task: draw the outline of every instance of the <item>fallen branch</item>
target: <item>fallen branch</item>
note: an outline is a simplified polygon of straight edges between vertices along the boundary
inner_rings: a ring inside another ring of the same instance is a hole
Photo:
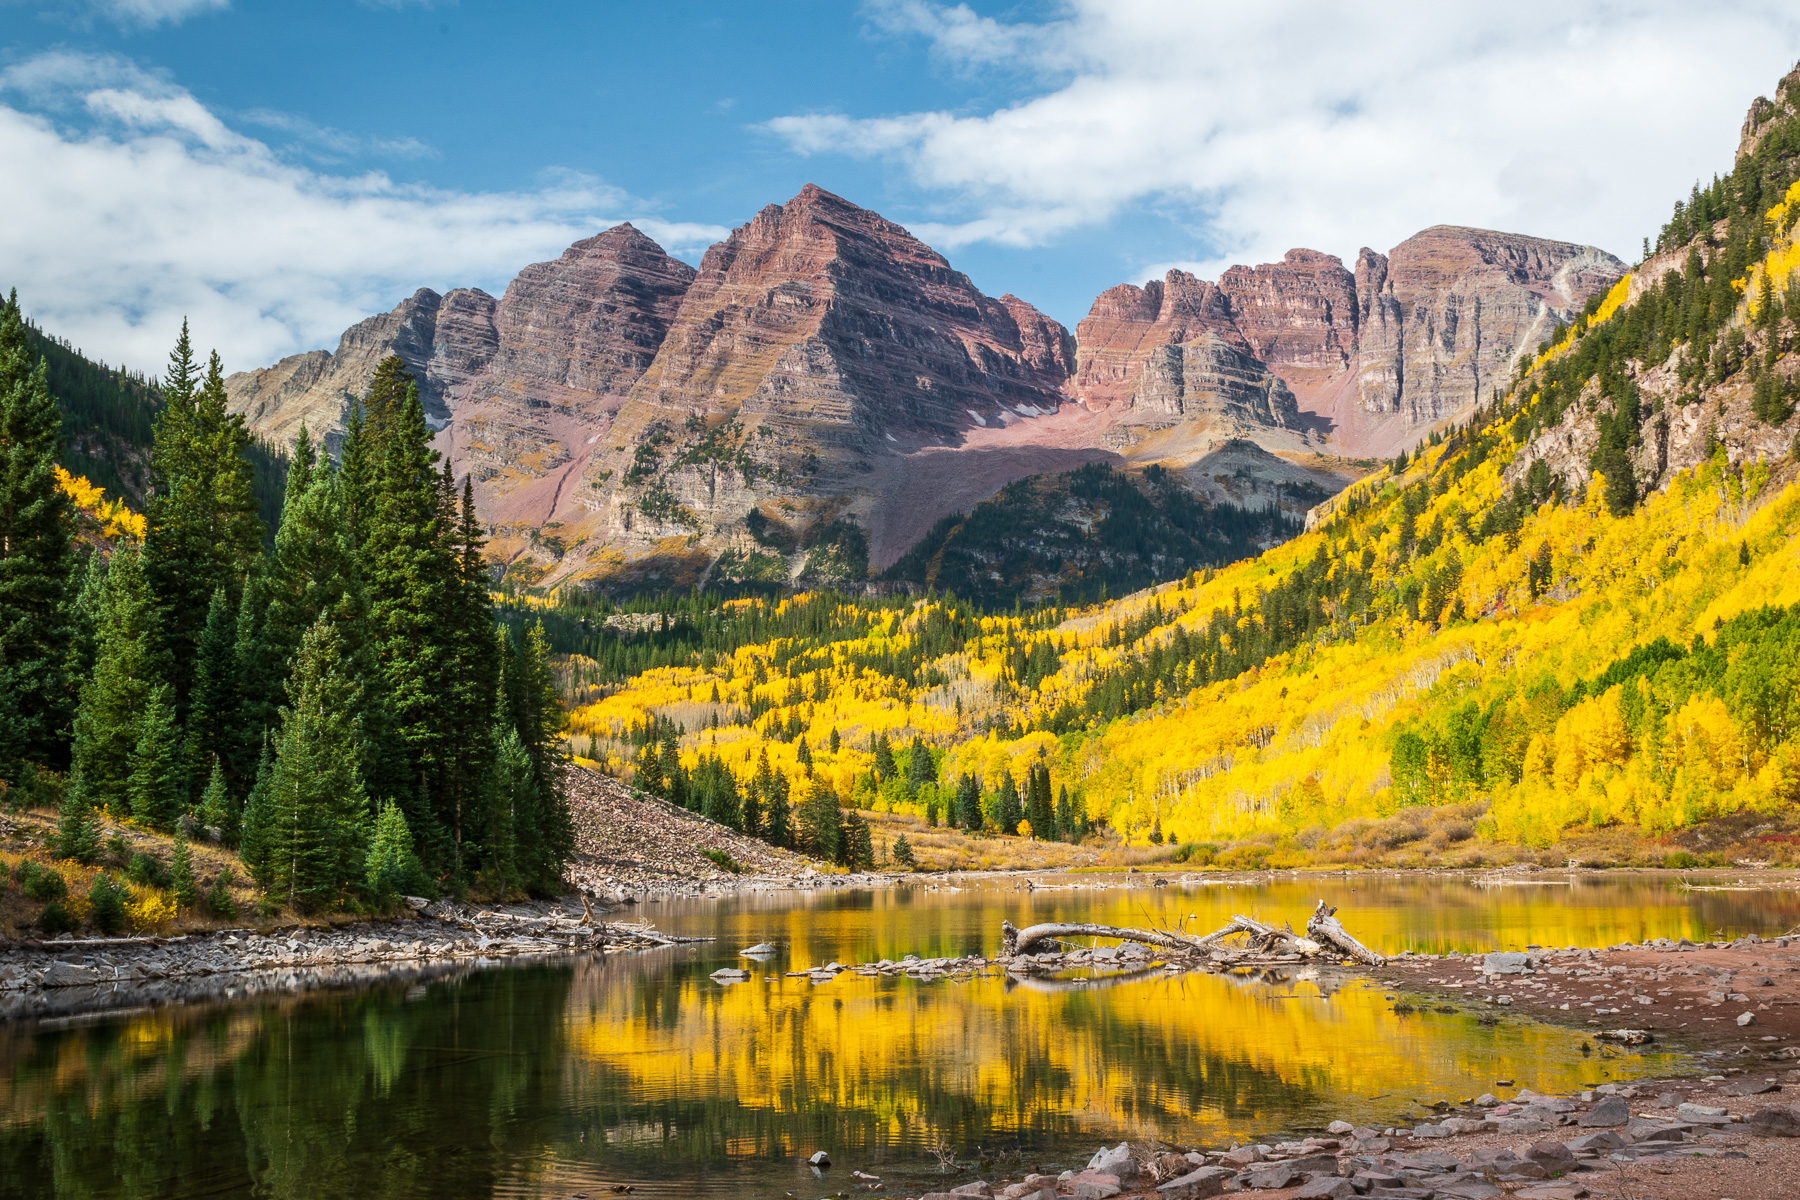
[[[1138,942],[1191,953],[1204,950],[1196,939],[1154,930],[1147,930],[1082,923],[1043,923],[1020,930],[1007,921],[1002,922],[1003,945],[1006,954],[1028,954],[1032,947],[1043,940],[1074,936],[1090,936]]]
[[[1335,917],[1336,907],[1328,907],[1322,898],[1307,924],[1307,931],[1318,942],[1335,947],[1355,959],[1369,965],[1381,966],[1386,964],[1386,958],[1364,946],[1347,932]]]
[[[1345,955],[1372,966],[1386,965],[1385,957],[1369,949],[1348,933],[1335,917],[1336,910],[1321,901],[1308,922],[1304,938],[1287,926],[1277,927],[1243,915],[1233,915],[1226,926],[1200,937],[1157,930],[1072,922],[1042,923],[1019,929],[1006,920],[1002,922],[1003,953],[1007,956],[1021,956],[1043,951],[1045,942],[1066,937],[1092,937],[1134,942],[1177,952],[1185,956],[1207,956],[1216,963],[1240,966],[1292,962],[1323,956]],[[1225,945],[1225,939],[1242,935],[1245,946]]]

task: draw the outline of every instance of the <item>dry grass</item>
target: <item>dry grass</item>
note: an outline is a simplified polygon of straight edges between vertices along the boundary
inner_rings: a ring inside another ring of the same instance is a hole
[[[1108,850],[1104,844],[1075,845],[999,836],[977,836],[961,829],[928,826],[921,818],[902,814],[865,812],[880,859],[885,845],[887,865],[892,865],[893,846],[902,834],[911,845],[918,870],[1044,870],[1095,864]]]
[[[58,823],[56,813],[46,808],[0,813],[0,866],[5,872],[0,894],[0,941],[38,935],[31,927],[48,904],[26,898],[13,882],[13,871],[21,859],[30,859],[63,875],[69,893],[64,907],[85,915],[85,898],[97,874],[106,870],[122,880],[131,855],[139,853],[158,860],[166,870],[173,858],[173,837],[101,815],[103,849],[95,865],[55,858],[47,847]],[[367,919],[367,914],[341,913],[300,918],[278,907],[265,916],[257,906],[261,896],[240,859],[230,850],[204,842],[189,843],[199,902],[150,932],[167,935],[231,928],[334,924]],[[205,893],[221,870],[229,866],[234,880],[230,890],[238,915],[229,919],[217,916],[205,906]],[[117,837],[126,844],[123,855],[104,848]],[[96,936],[98,932],[89,925],[75,936]],[[127,884],[135,896],[154,890]]]

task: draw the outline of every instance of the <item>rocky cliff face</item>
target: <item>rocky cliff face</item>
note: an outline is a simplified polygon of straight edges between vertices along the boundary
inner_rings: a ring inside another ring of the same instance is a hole
[[[442,296],[423,288],[391,311],[359,323],[344,334],[335,353],[316,351],[282,360],[271,368],[234,374],[227,381],[228,393],[254,432],[281,445],[291,441],[302,422],[333,446],[341,435],[351,402],[365,390],[377,364],[391,354],[402,358],[418,383],[427,414],[458,474],[474,476],[483,513],[497,525],[523,521],[535,525],[551,519],[569,474],[585,466],[597,433],[603,432],[625,394],[654,357],[694,272],[627,223],[575,244],[558,259],[525,267],[498,301],[478,289],[456,289]]]
[[[672,538],[733,547],[745,558],[801,557],[806,541],[848,516],[866,531],[895,500],[882,469],[887,459],[929,447],[963,448],[972,436],[1055,413],[1071,360],[1068,331],[1016,297],[993,300],[905,229],[810,184],[785,205],[768,207],[707,252],[654,361],[636,383],[576,494],[597,517],[593,537],[629,552],[649,552]]]
[[[968,509],[1016,478],[1100,461],[1166,464],[1187,478],[1223,446],[1253,443],[1329,488],[1349,477],[1341,454],[1387,454],[1473,403],[1529,347],[1623,269],[1589,247],[1445,226],[1423,232],[1384,256],[1365,249],[1352,273],[1334,256],[1294,249],[1279,263],[1229,269],[1215,285],[1178,270],[1144,286],[1122,285],[1100,295],[1075,335],[1016,296],[988,297],[906,229],[810,184],[785,205],[770,205],[707,252],[697,272],[624,224],[521,271],[498,300],[476,289],[421,292],[346,331],[335,352],[313,351],[227,380],[234,405],[262,437],[288,442],[302,421],[331,444],[381,358],[397,353],[416,377],[441,446],[459,474],[471,477],[497,553],[549,579],[638,572],[689,583],[709,571],[786,578],[887,565],[943,515]]]
[[[1597,249],[1523,236],[1446,226],[1425,230],[1385,255],[1364,248],[1353,274],[1336,257],[1296,248],[1281,263],[1229,268],[1216,286],[1177,271],[1140,289],[1127,284],[1102,294],[1076,332],[1078,367],[1070,388],[1085,404],[1127,426],[1196,415],[1274,449],[1326,444],[1341,454],[1386,454],[1417,439],[1424,427],[1466,411],[1505,377],[1515,359],[1573,316],[1588,297],[1624,275],[1624,264]]]
[[[365,391],[379,361],[391,355],[401,356],[418,382],[428,418],[438,428],[450,421],[449,391],[484,367],[495,349],[494,298],[476,289],[457,289],[444,296],[423,287],[392,310],[357,323],[343,334],[336,352],[314,351],[286,358],[268,368],[234,373],[225,381],[233,410],[244,414],[251,431],[281,447],[291,444],[303,421],[314,437],[334,447],[342,435],[351,402]]]
[[[1412,426],[1426,426],[1466,411],[1504,381],[1516,358],[1548,337],[1577,312],[1590,294],[1605,290],[1625,274],[1625,264],[1597,248],[1482,230],[1439,225],[1407,239],[1385,256],[1363,249],[1356,270],[1360,400],[1365,413],[1401,413]]]
[[[493,350],[482,367],[446,388],[451,421],[439,440],[457,473],[474,477],[481,511],[495,525],[542,525],[567,506],[567,486],[584,469],[627,392],[653,360],[695,272],[627,223],[574,244],[557,259],[528,266],[514,279],[492,311]]]

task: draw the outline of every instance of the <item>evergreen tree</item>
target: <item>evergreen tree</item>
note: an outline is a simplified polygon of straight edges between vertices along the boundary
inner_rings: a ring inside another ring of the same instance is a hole
[[[1041,764],[1034,764],[1028,768],[1024,817],[1029,822],[1034,835],[1041,839],[1048,840],[1054,838],[1056,825],[1049,772],[1047,767]]]
[[[99,646],[99,631],[105,594],[105,583],[109,558],[103,553],[91,551],[78,556],[79,565],[72,578],[74,593],[72,616],[73,634],[70,647],[67,674],[71,695],[78,698],[92,675]]]
[[[958,825],[972,832],[980,830],[984,823],[981,803],[982,791],[979,777],[965,772],[960,781],[955,806]]]
[[[1065,784],[1059,791],[1056,816],[1056,835],[1060,840],[1077,841],[1081,833],[1071,803],[1067,788]]]
[[[929,747],[919,738],[915,737],[911,750],[908,766],[907,779],[907,789],[909,796],[916,797],[921,787],[929,783],[935,783],[937,779],[936,766]]]
[[[761,838],[765,835],[763,808],[759,790],[753,783],[743,788],[740,822],[741,831],[747,836]]]
[[[199,897],[193,871],[191,851],[185,836],[178,831],[174,840],[170,876],[171,891],[178,905],[182,907],[191,907]]]
[[[801,846],[808,854],[826,861],[837,861],[844,850],[844,831],[839,800],[832,788],[821,779],[816,779],[811,785],[806,798],[797,814]]]
[[[894,844],[893,853],[894,860],[901,865],[910,869],[916,866],[916,859],[911,846],[905,835],[901,834]]]
[[[271,858],[277,816],[273,808],[272,789],[274,773],[273,757],[265,745],[261,755],[254,782],[247,796],[243,810],[238,850],[239,856],[258,883],[267,889],[273,881]]]
[[[494,735],[498,750],[495,760],[493,798],[488,827],[484,838],[485,868],[503,894],[523,887],[517,859],[517,831],[522,814],[527,822],[538,807],[533,765],[514,725],[498,721]]]
[[[178,719],[185,723],[190,704],[199,644],[214,590],[223,588],[234,607],[246,571],[261,552],[263,532],[248,451],[250,440],[241,415],[229,413],[221,363],[216,353],[211,355],[203,379],[197,376],[185,321],[165,378],[163,411],[157,417],[150,466],[152,492],[145,513],[144,573],[157,606]]]
[[[0,307],[0,690],[11,697],[12,742],[23,759],[60,769],[68,765],[73,696],[67,672],[74,640],[72,579],[78,561],[72,547],[72,503],[56,482],[55,466],[62,453],[61,416],[49,392],[44,361],[33,362],[28,351],[25,326],[15,290]],[[0,761],[0,776],[17,782],[24,778],[21,763]]]
[[[635,762],[633,782],[640,790],[659,797],[664,795],[664,783],[661,767],[661,759],[657,744],[653,742],[645,745],[641,750]]]
[[[517,823],[519,867],[525,888],[538,895],[559,895],[563,872],[574,851],[574,828],[566,792],[567,760],[561,736],[567,717],[559,702],[551,665],[549,643],[541,620],[527,630],[525,642],[511,665],[515,676],[507,692],[514,698],[512,717],[521,742],[532,762],[535,787],[532,811]]]
[[[460,871],[461,805],[473,780],[456,776],[461,759],[454,730],[440,720],[439,701],[450,689],[455,668],[449,620],[461,582],[440,492],[437,458],[416,389],[398,356],[381,362],[362,405],[363,420],[351,434],[363,444],[353,448],[366,481],[354,479],[345,467],[346,507],[346,524],[363,527],[356,551],[369,598],[370,626],[382,669],[385,699],[405,755],[407,776],[398,799],[431,875],[450,875]]]
[[[98,855],[101,843],[101,829],[100,822],[78,764],[73,771],[60,806],[59,823],[54,839],[55,852],[60,857],[72,859],[82,863],[92,863]]]
[[[1023,813],[1017,786],[1009,771],[1003,771],[994,813],[995,822],[1001,833],[1009,836],[1016,834],[1018,825]]]
[[[884,781],[895,776],[897,769],[890,744],[886,735],[877,733],[875,737],[873,754],[874,760],[874,768],[880,780]]]
[[[123,542],[116,550],[106,575],[99,630],[99,646],[92,678],[85,686],[75,720],[74,769],[80,774],[86,799],[122,817],[129,813],[128,784],[132,758],[142,731],[140,726],[148,707],[153,680],[167,678],[154,606],[144,575],[137,545]]]
[[[372,895],[383,901],[390,901],[398,895],[424,892],[428,886],[422,867],[416,855],[412,835],[399,808],[391,802],[384,805],[376,822],[366,860],[365,886]]]
[[[785,776],[777,774],[773,777],[769,788],[763,793],[766,825],[765,839],[772,845],[782,848],[792,848],[794,835],[788,785]]]
[[[289,687],[293,705],[284,714],[268,794],[267,886],[296,908],[315,909],[338,904],[365,876],[369,810],[359,765],[363,756],[361,721],[357,717],[359,685],[344,657],[342,640],[330,619],[322,619],[304,637]]]
[[[236,614],[222,587],[214,590],[198,643],[192,699],[186,730],[185,757],[190,777],[196,781],[210,776],[210,765],[230,758],[236,745],[241,706],[237,683]]]
[[[839,753],[841,746],[840,734],[835,726],[830,729],[828,743],[831,754],[835,755]]]
[[[236,842],[239,833],[237,812],[230,797],[222,766],[216,759],[212,764],[208,783],[202,794],[198,812],[198,817],[203,825],[217,829],[227,842]]]
[[[170,685],[161,683],[153,689],[139,725],[138,741],[132,752],[128,790],[131,815],[142,823],[156,829],[170,829],[185,806],[186,780]]]
[[[842,829],[838,859],[844,865],[857,870],[873,866],[874,858],[871,831],[865,818],[855,808],[843,812]]]

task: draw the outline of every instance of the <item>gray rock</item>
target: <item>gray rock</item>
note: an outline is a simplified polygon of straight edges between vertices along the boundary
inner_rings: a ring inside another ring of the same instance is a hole
[[[1745,1078],[1731,1081],[1722,1089],[1726,1094],[1736,1096],[1748,1096],[1766,1094],[1781,1091],[1780,1085],[1770,1080]]]
[[[1631,1118],[1628,1102],[1622,1096],[1607,1096],[1600,1101],[1587,1113],[1578,1118],[1578,1124],[1583,1127],[1594,1128],[1618,1127],[1626,1125]]]
[[[1307,1175],[1337,1175],[1338,1161],[1335,1155],[1320,1153],[1287,1160],[1280,1164],[1296,1172]]]
[[[1606,1129],[1592,1134],[1581,1136],[1566,1143],[1566,1148],[1577,1155],[1586,1152],[1602,1153],[1625,1148],[1625,1139],[1616,1133]]]
[[[1352,1182],[1347,1178],[1321,1176],[1307,1182],[1292,1193],[1292,1200],[1343,1200],[1356,1194]]]
[[[984,1200],[992,1200],[994,1193],[992,1186],[985,1181],[978,1181],[958,1186],[952,1189],[950,1195],[964,1197],[978,1197]]]
[[[1271,1190],[1289,1187],[1300,1180],[1300,1175],[1285,1163],[1273,1163],[1263,1165],[1237,1176],[1237,1183],[1243,1188]]]
[[[1778,1105],[1764,1108],[1753,1114],[1746,1120],[1746,1127],[1755,1136],[1788,1138],[1800,1137],[1800,1106]]]
[[[1452,1136],[1455,1131],[1451,1129],[1446,1125],[1423,1124],[1413,1127],[1411,1136],[1423,1138],[1446,1138]]]
[[[1335,1136],[1341,1136],[1353,1133],[1356,1128],[1351,1123],[1341,1120],[1337,1120],[1330,1123],[1327,1127],[1327,1132]]]
[[[1489,974],[1522,974],[1529,970],[1528,956],[1521,952],[1494,952],[1486,955],[1480,968],[1482,972]]]
[[[1755,1023],[1756,1019],[1754,1012],[1747,1011],[1740,1014],[1736,1019],[1736,1024],[1740,1027],[1746,1027]]]
[[[806,1161],[811,1165],[817,1167],[830,1167],[830,1158],[826,1151],[820,1150],[810,1155]]]
[[[1722,1107],[1699,1105],[1691,1103],[1682,1103],[1677,1110],[1677,1115],[1681,1120],[1698,1124],[1722,1125],[1730,1123],[1728,1110]]]
[[[40,979],[40,986],[48,988],[89,985],[100,981],[101,976],[94,969],[76,964],[60,961],[53,961]]]
[[[768,943],[760,943],[740,951],[741,956],[756,956],[773,955],[778,952],[776,947]]]
[[[1129,1183],[1135,1179],[1138,1172],[1137,1164],[1132,1156],[1129,1143],[1123,1142],[1116,1147],[1103,1148],[1092,1157],[1087,1165],[1088,1170],[1112,1175],[1118,1178],[1121,1184]]]
[[[1235,1174],[1230,1168],[1221,1166],[1204,1166],[1158,1186],[1156,1195],[1172,1200],[1202,1200],[1219,1195],[1226,1190],[1227,1183]]]

